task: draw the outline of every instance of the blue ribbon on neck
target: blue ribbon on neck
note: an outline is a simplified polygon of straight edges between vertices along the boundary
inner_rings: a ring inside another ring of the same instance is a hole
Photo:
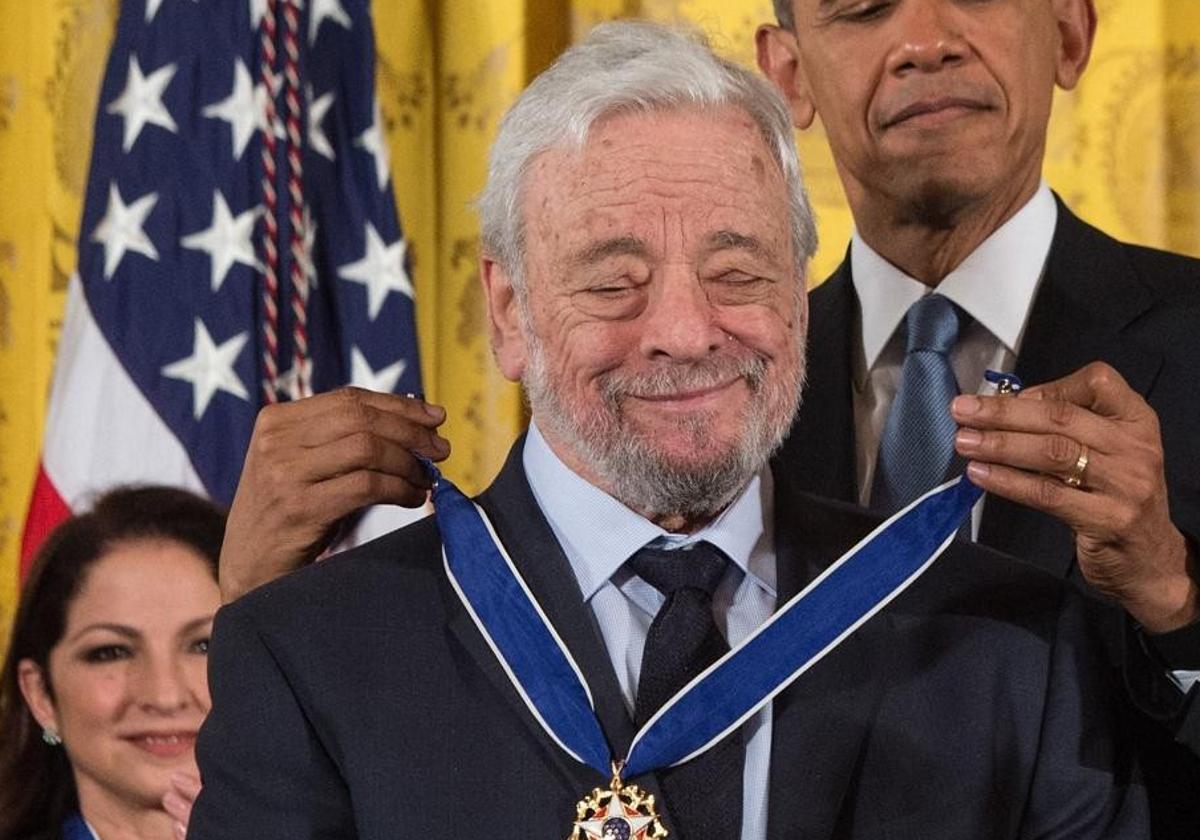
[[[426,462],[434,481],[432,499],[443,544],[444,563],[452,585],[528,708],[550,737],[575,759],[606,776],[618,766],[626,779],[689,761],[733,731],[913,583],[947,548],[983,492],[961,476],[930,491],[885,521],[782,607],[756,631],[673,696],[637,733],[623,762],[616,762],[597,718],[587,681],[519,574],[482,509]],[[1017,376],[988,372],[987,377],[1005,393],[1016,393],[1022,386]]]
[[[960,477],[930,492],[885,522],[773,615],[766,623],[667,702],[635,735],[622,772],[629,778],[683,762],[700,753],[739,726],[914,581],[947,548],[982,491]],[[551,738],[574,758],[606,775],[611,772],[614,760],[597,717],[586,680],[517,571],[482,510],[445,478],[436,478],[433,499],[447,571],[458,594],[527,706]]]

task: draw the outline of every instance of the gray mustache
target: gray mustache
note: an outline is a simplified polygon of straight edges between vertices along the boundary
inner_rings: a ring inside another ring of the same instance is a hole
[[[683,363],[672,363],[647,372],[633,374],[614,372],[606,377],[601,386],[603,397],[610,404],[615,405],[628,396],[655,397],[712,387],[735,378],[744,378],[753,392],[759,392],[765,378],[767,362],[759,356],[752,355],[745,357],[724,356]]]

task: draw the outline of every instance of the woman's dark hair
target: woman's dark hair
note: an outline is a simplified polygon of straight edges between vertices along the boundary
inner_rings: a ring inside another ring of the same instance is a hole
[[[50,535],[40,549],[22,589],[0,680],[0,840],[11,840],[57,829],[68,814],[78,808],[73,777],[64,749],[43,744],[40,728],[23,699],[18,680],[18,663],[31,659],[41,670],[52,697],[48,666],[50,652],[63,636],[69,606],[82,588],[90,566],[119,544],[140,539],[159,539],[177,542],[194,550],[207,561],[215,579],[226,514],[218,506],[189,492],[171,487],[148,486],[115,489],[100,497],[90,512],[69,518]]]

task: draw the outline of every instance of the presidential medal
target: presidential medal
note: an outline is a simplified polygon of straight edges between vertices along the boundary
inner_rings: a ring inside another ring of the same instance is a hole
[[[654,840],[667,837],[669,833],[659,820],[655,810],[654,795],[644,793],[637,785],[625,785],[620,778],[619,771],[615,771],[608,789],[596,788],[577,804],[577,817],[568,840]]]
[[[834,563],[748,637],[667,702],[633,738],[624,757],[614,756],[595,711],[595,704],[583,673],[507,554],[485,512],[426,462],[433,482],[433,499],[447,576],[479,632],[495,652],[518,694],[547,735],[574,760],[601,773],[613,772],[609,789],[596,788],[580,802],[568,840],[663,840],[669,833],[656,814],[654,796],[622,781],[622,774],[635,779],[700,755],[747,720],[782,690],[911,584],[946,550],[983,491],[961,477],[921,496]]]

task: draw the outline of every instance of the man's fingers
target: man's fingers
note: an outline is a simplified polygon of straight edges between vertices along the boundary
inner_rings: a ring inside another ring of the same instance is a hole
[[[427,488],[400,476],[367,470],[358,470],[338,475],[305,488],[304,492],[283,496],[270,510],[271,524],[279,534],[287,535],[293,540],[278,559],[286,561],[285,571],[312,560],[317,555],[308,552],[309,542],[326,540],[331,530],[345,517],[365,507],[377,504],[393,504],[410,508],[422,507],[428,498]],[[254,581],[254,585],[270,579],[270,575]],[[228,563],[222,557],[223,570]]]
[[[1002,396],[983,396],[967,395],[954,398],[951,405],[951,416],[962,426],[982,431],[1002,431],[1040,435],[1058,435],[1089,446],[1092,450],[1111,454],[1114,447],[1113,428],[1110,421],[1074,403],[1055,400],[1025,400]]]
[[[1019,399],[1061,401],[1083,407],[1102,416],[1117,419],[1136,419],[1149,408],[1140,395],[1130,388],[1121,375],[1110,366],[1102,362],[1094,362],[1063,378],[1027,388],[1020,392]]]
[[[439,461],[447,457],[450,451],[449,443],[432,428],[413,423],[409,416],[390,411],[381,411],[368,402],[351,398],[328,403],[300,421],[294,413],[286,424],[278,412],[261,412],[252,440],[248,463],[259,462],[277,467],[286,481],[297,475],[316,481],[341,471],[330,472],[327,466],[318,466],[313,456],[324,447],[335,445],[342,440],[364,436],[372,437],[396,447]]]
[[[424,431],[423,441],[436,439],[448,446],[434,431],[445,418],[445,411],[437,406],[431,406],[415,398],[372,392],[354,388],[344,388],[337,391],[320,394],[305,399],[265,407],[256,420],[255,439],[278,449],[300,446],[318,446],[344,435],[385,424],[390,428],[410,430],[409,437],[414,437],[417,429]]]
[[[1084,445],[1068,436],[1052,434],[1034,434],[996,431],[984,432],[973,429],[962,429],[956,434],[955,447],[957,452],[968,459],[1053,475],[1061,478],[1074,474]],[[1107,454],[1089,449],[1085,483],[1089,489],[1107,489],[1110,485],[1105,470]]]
[[[368,432],[358,432],[321,447],[315,447],[307,450],[301,462],[305,473],[313,483],[334,478],[342,475],[364,470],[396,476],[424,491],[430,488],[430,480],[426,470],[407,448],[390,440]]]
[[[967,475],[972,482],[987,492],[1047,513],[1060,519],[1075,531],[1100,523],[1116,532],[1124,518],[1123,508],[1113,503],[1109,497],[1069,487],[1060,478],[1051,475],[1037,474],[1006,466],[970,461],[967,467]]]
[[[341,437],[365,432],[378,437],[404,449],[434,460],[443,460],[450,454],[450,443],[437,433],[436,429],[413,424],[408,417],[389,411],[381,411],[374,407],[367,407],[359,422],[348,422],[342,429]]]
[[[335,390],[314,395],[303,399],[278,404],[271,409],[288,421],[297,418],[310,419],[321,414],[337,412],[347,403],[360,403],[380,410],[398,413],[408,417],[414,422],[430,427],[438,426],[446,419],[443,407],[427,403],[419,397],[378,392],[350,386]]]
[[[335,515],[330,517],[331,521],[366,506],[377,504],[394,504],[410,508],[421,507],[427,500],[428,488],[425,484],[412,482],[402,476],[370,470],[357,470],[324,481],[314,487],[306,495],[306,501],[318,509]]]

